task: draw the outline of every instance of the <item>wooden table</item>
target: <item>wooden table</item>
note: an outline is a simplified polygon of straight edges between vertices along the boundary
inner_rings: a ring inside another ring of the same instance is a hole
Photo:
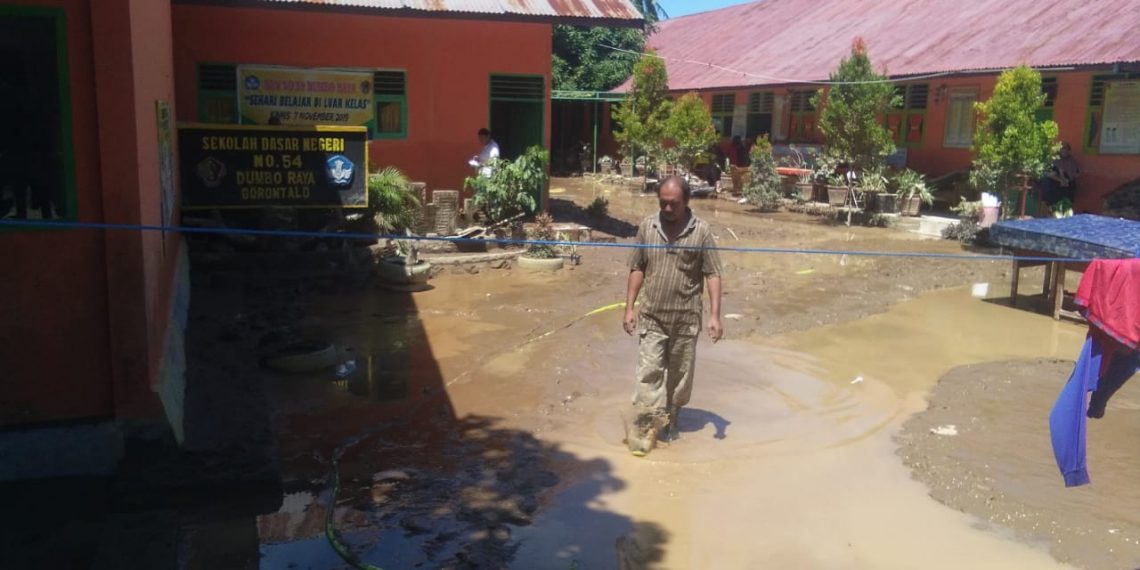
[[[1069,262],[1040,260],[1026,261],[1015,259],[1012,264],[1010,305],[1016,306],[1021,269],[1039,266],[1045,266],[1045,273],[1043,283],[1043,291],[1050,311],[1054,319],[1061,319],[1064,296],[1065,275],[1067,271],[1076,271],[1082,273],[1088,267],[1088,262]],[[1015,249],[1013,254],[1017,257],[1033,257],[1042,258],[1057,257],[1051,254],[1038,251]]]

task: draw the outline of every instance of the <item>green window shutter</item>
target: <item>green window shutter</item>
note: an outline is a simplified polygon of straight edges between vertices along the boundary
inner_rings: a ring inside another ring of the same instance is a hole
[[[373,121],[368,125],[373,139],[403,139],[407,137],[407,119],[406,72],[397,70],[379,70],[374,73],[373,84],[374,112]]]
[[[234,124],[239,123],[237,99],[237,83],[236,66],[231,64],[198,64],[198,120],[204,123],[227,124]]]

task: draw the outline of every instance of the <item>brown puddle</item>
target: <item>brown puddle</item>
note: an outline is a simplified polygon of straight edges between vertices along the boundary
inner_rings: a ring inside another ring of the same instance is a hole
[[[583,393],[597,393],[597,402],[579,401],[543,435],[582,457],[600,457],[612,463],[614,476],[626,482],[622,489],[593,499],[589,507],[620,513],[639,523],[624,525],[629,536],[645,535],[636,524],[652,525],[652,537],[669,537],[662,543],[632,538],[633,552],[648,552],[639,567],[666,568],[1045,568],[1058,566],[1042,543],[1031,545],[1013,539],[1013,533],[937,504],[895,455],[892,437],[906,417],[924,407],[923,397],[945,371],[960,364],[1010,358],[1073,357],[1084,335],[1082,327],[972,298],[968,290],[951,290],[927,295],[861,321],[770,339],[702,344],[698,350],[698,374],[693,403],[681,416],[682,438],[639,461],[623,452],[618,414],[628,397],[634,340],[612,340],[581,347],[595,356],[580,372]],[[572,486],[530,527],[520,531],[524,544],[515,562],[518,568],[560,568],[576,559],[585,567],[613,567],[613,529],[582,528],[574,519],[583,508]],[[547,357],[555,369],[563,362]]]

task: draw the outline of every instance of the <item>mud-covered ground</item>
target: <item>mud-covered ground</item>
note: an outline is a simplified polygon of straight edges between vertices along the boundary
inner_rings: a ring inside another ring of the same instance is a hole
[[[930,409],[909,419],[899,437],[899,454],[918,479],[930,488],[932,497],[950,506],[1012,529],[1028,540],[1046,541],[1055,558],[1085,568],[1140,568],[1140,491],[1133,476],[1140,468],[1137,444],[1140,440],[1140,385],[1128,384],[1114,396],[1103,419],[1089,419],[1087,446],[1091,486],[1063,489],[1051,452],[1047,420],[1050,409],[1073,367],[1073,362],[1036,359],[995,362],[956,368],[943,377],[930,395]],[[949,425],[955,435],[940,435],[934,431]]]
[[[1127,504],[1064,490],[1041,440],[1046,416],[1029,409],[988,403],[991,392],[947,404],[954,418],[940,419],[947,382],[935,390],[933,410],[918,417],[939,378],[956,367],[1002,360],[1053,362],[1075,357],[1083,327],[1036,314],[1030,295],[1016,308],[1007,306],[1008,261],[725,251],[724,341],[699,344],[694,399],[680,416],[681,437],[638,460],[621,444],[637,342],[620,329],[628,250],[620,247],[579,247],[582,262],[548,274],[524,272],[503,261],[438,270],[429,290],[411,293],[389,290],[366,268],[367,244],[356,244],[354,260],[297,267],[293,258],[226,261],[229,251],[197,257],[188,350],[187,439],[193,448],[229,450],[197,462],[197,470],[219,481],[279,472],[277,484],[251,483],[270,499],[236,509],[230,499],[203,497],[211,516],[177,516],[179,568],[350,568],[346,559],[386,568],[1050,568],[1059,560],[1090,568],[1115,568],[1134,553],[1114,540],[1134,537],[1140,515]],[[846,226],[792,213],[760,214],[730,199],[694,200],[693,207],[727,247],[968,254],[957,244],[893,230]],[[599,239],[629,244],[638,221],[657,210],[655,198],[574,179],[553,180],[550,208],[557,221],[585,222]],[[333,369],[287,374],[258,366],[261,358],[297,340],[333,343],[356,368],[338,378]],[[1103,434],[1122,459],[1108,466],[1092,442],[1094,488],[1107,497],[1125,491],[1127,448],[1140,434],[1125,429]],[[1037,366],[1037,408],[1053,397],[1067,373],[1063,363]],[[1001,436],[974,446],[965,416],[981,404],[993,411],[979,417]],[[995,488],[1000,507],[981,509],[967,483]],[[958,423],[958,438],[937,439],[915,422]],[[1070,521],[1043,534],[1011,513]],[[590,217],[581,209],[600,194],[610,201],[606,217]],[[1033,293],[1040,269],[1022,274],[1022,291]],[[1106,423],[1126,420],[1111,406]],[[971,442],[969,453],[954,455],[958,443]],[[982,298],[970,295],[974,284],[986,284]],[[989,372],[967,381],[988,386]],[[1034,493],[1014,494],[1023,481]],[[1087,538],[1107,528],[1110,539]]]
[[[626,248],[578,248],[583,262],[552,274],[526,273],[501,262],[444,270],[433,278],[429,292],[392,293],[373,280],[322,283],[285,301],[296,318],[285,326],[290,334],[327,340],[352,349],[360,366],[351,378],[336,380],[330,371],[298,376],[259,372],[270,398],[287,495],[279,512],[258,516],[260,567],[341,568],[324,532],[331,485],[330,457],[341,447],[341,489],[332,522],[352,555],[381,566],[439,568],[955,567],[1036,568],[1051,565],[1043,543],[1014,542],[1011,531],[990,529],[933,501],[894,455],[892,436],[943,372],[958,364],[986,360],[989,355],[1062,356],[1080,332],[1026,310],[1003,306],[1009,263],[922,258],[724,252],[726,341],[699,348],[696,396],[681,418],[682,438],[637,461],[620,443],[636,343],[619,330],[620,309],[587,315],[624,299]],[[798,214],[760,214],[732,200],[694,200],[693,209],[711,224],[721,244],[729,247],[963,253],[960,245],[892,230],[845,226]],[[656,210],[654,197],[568,179],[554,181],[550,208],[558,221],[577,221],[595,227],[595,237],[628,244],[638,221]],[[608,215],[591,219],[581,209],[599,194],[609,197]],[[279,314],[281,302],[261,294],[247,299],[267,314]],[[962,287],[988,282],[989,299],[974,299]],[[263,330],[249,334],[250,351],[265,339]],[[902,303],[938,289],[943,297]],[[1035,273],[1026,272],[1023,288],[1032,291]]]

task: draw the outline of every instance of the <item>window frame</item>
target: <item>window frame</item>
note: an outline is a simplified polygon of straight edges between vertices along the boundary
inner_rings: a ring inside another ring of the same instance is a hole
[[[769,129],[768,136],[772,139],[772,127],[775,122],[775,105],[776,93],[771,90],[762,90],[749,93],[746,101],[747,109],[745,117],[745,139],[754,139],[759,137],[761,133],[751,133],[749,128],[754,117],[761,117],[765,115],[769,116]],[[753,98],[758,99],[757,111],[753,111]]]
[[[818,110],[811,102],[811,98],[818,92],[815,90],[788,90],[788,105],[791,120],[789,126],[788,141],[798,143],[813,143],[818,141],[820,137],[819,130],[819,124]],[[811,132],[803,132],[803,117],[812,117]],[[796,103],[798,96],[801,103],[798,110]]]
[[[195,85],[197,101],[197,114],[199,122],[211,124],[242,124],[239,108],[237,83],[237,64],[222,62],[196,62],[195,67]],[[202,88],[202,68],[206,66],[227,66],[233,68],[235,85],[233,91],[228,91]],[[233,107],[232,121],[227,123],[219,123],[211,120],[209,113],[209,108],[206,103],[212,100],[222,100],[227,98],[231,100]]]
[[[900,106],[893,106],[891,111],[884,117],[883,124],[890,130],[890,118],[898,117],[900,125],[897,138],[892,132],[892,140],[897,146],[910,148],[924,146],[930,100],[930,84],[926,82],[895,85],[895,95],[901,96]],[[906,136],[909,131],[910,118],[915,116],[922,117],[918,141],[909,141]],[[926,92],[923,98],[924,103],[922,107],[914,106],[915,93],[919,87],[924,88]]]
[[[75,161],[75,150],[73,136],[73,116],[74,112],[72,101],[67,21],[66,9],[61,7],[4,5],[0,4],[0,16],[13,17],[44,17],[53,19],[55,36],[54,40],[56,51],[56,79],[58,83],[59,127],[61,160],[64,203],[62,209],[62,217],[43,220],[46,225],[25,227],[0,228],[0,232],[7,231],[60,231],[68,228],[50,226],[51,221],[75,222],[79,219],[77,176]]]
[[[406,69],[394,68],[375,68],[373,72],[373,100],[374,110],[371,122],[365,125],[369,130],[371,140],[402,140],[408,138],[408,103],[407,90],[408,74]],[[401,130],[397,132],[383,133],[379,131],[380,122],[379,117],[380,108],[379,103],[399,102],[401,106],[401,117],[400,121]],[[379,72],[400,72],[403,76],[403,95],[385,94],[376,93],[375,75]]]
[[[975,88],[957,88],[950,90],[946,96],[947,107],[943,140],[943,148],[960,149],[971,149],[976,131],[977,119],[975,105],[979,98],[979,90]],[[969,140],[964,143],[957,140],[950,141],[951,127],[951,117],[956,99],[966,99],[970,99],[967,108],[971,117],[966,123],[969,127]]]
[[[1059,82],[1057,76],[1042,76],[1042,93],[1046,95],[1046,100],[1041,107],[1036,111],[1035,116],[1038,122],[1043,122],[1049,120],[1054,120],[1054,111],[1056,107],[1056,100],[1059,94]],[[1051,93],[1047,86],[1052,85]]]
[[[736,102],[736,92],[731,92],[727,93],[712,93],[709,102],[710,115],[714,120],[714,126],[717,119],[721,119],[721,129],[717,132],[722,138],[731,136]],[[717,104],[718,97],[722,101],[730,97],[731,103],[729,110],[718,109]]]
[[[1140,78],[1140,73],[1123,72],[1119,73],[1107,72],[1090,76],[1090,81],[1084,128],[1082,132],[1082,140],[1081,144],[1084,154],[1091,155],[1102,155],[1100,148],[1100,130],[1102,126],[1105,97],[1108,88],[1108,84],[1117,81],[1134,81]],[[1092,131],[1094,127],[1093,121],[1095,115],[1099,119],[1096,125],[1096,132]],[[1134,154],[1110,154],[1112,156],[1137,156]],[[1101,85],[1099,100],[1097,100],[1097,84]],[[1096,145],[1090,145],[1090,141],[1095,141]]]

